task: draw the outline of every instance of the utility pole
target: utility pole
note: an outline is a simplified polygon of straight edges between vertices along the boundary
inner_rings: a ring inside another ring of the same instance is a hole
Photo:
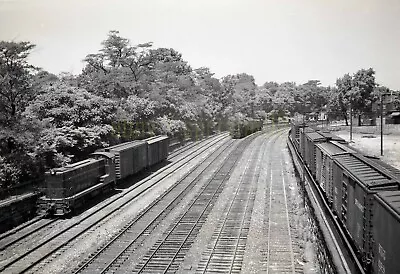
[[[385,95],[381,93],[380,98],[380,126],[381,148],[381,156],[383,156],[383,95]]]
[[[303,144],[302,149],[303,153],[302,158],[303,158],[302,171],[302,178],[303,186],[305,186],[305,160],[304,162],[305,154],[305,145],[304,147],[305,139],[305,114],[303,111],[303,123],[302,127],[303,131],[303,134],[301,134],[303,141],[302,139],[303,143],[302,141]]]
[[[353,123],[352,106],[352,102],[350,97],[350,143],[352,140],[352,131]]]

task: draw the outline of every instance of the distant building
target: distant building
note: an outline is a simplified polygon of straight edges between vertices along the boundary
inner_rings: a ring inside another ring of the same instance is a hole
[[[400,103],[399,105],[400,97],[400,91],[392,91],[391,89],[391,91],[387,93],[382,97],[383,109],[383,116],[387,119],[385,119],[387,124],[400,124]],[[378,114],[376,115],[379,116],[380,114],[380,106],[381,102],[382,101],[378,100],[377,101],[373,103],[372,108],[373,112]]]

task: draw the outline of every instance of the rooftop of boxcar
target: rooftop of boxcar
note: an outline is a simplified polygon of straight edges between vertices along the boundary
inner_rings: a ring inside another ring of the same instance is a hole
[[[144,140],[149,144],[151,144],[157,142],[162,141],[169,138],[167,137],[169,136],[163,135],[159,135],[161,136],[157,136],[147,139]]]
[[[326,138],[330,140],[332,140],[340,142],[347,142],[342,138],[340,137],[335,135],[328,131],[320,131],[319,133]]]
[[[385,169],[389,172],[393,174],[396,178],[400,179],[400,170],[395,167],[390,165],[390,164],[384,162],[378,158],[369,156],[368,159],[369,159],[374,162],[378,165]]]
[[[345,144],[337,141],[331,140],[332,141],[328,141],[338,147],[347,152],[356,153],[358,152],[348,145]]]
[[[105,149],[106,152],[113,151],[121,151],[134,147],[142,145],[145,142],[137,140],[136,140],[134,141],[133,141],[125,143],[119,145],[106,148]]]
[[[290,120],[291,125],[292,124],[298,126],[307,126],[306,122],[301,119],[302,120],[296,120],[292,118]]]
[[[303,132],[307,133],[308,132],[315,132],[315,130],[307,126],[308,127],[304,127],[303,130]]]
[[[318,147],[326,153],[330,155],[334,155],[346,152],[345,150],[338,146],[332,143],[328,142],[323,142],[325,143],[320,143],[315,145]]]
[[[109,152],[101,151],[97,151],[95,152],[90,155],[94,155],[94,156],[98,155],[103,156],[110,159],[114,158],[115,155]]]
[[[323,136],[318,132],[307,132],[306,131],[305,136],[308,138],[314,141],[320,140],[324,140],[326,138]]]
[[[379,186],[387,185],[395,183],[390,177],[367,163],[367,162],[360,159],[359,155],[351,154],[339,154],[334,157],[335,161],[341,165],[347,172],[355,177],[368,188],[372,187]]]
[[[377,195],[384,203],[386,206],[393,210],[398,219],[400,220],[400,191],[381,191],[383,192],[378,192]]]

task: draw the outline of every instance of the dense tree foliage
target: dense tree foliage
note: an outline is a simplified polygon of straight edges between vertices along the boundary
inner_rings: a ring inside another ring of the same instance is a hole
[[[35,68],[26,61],[30,51],[36,46],[28,42],[19,42],[21,43],[1,41],[0,44],[0,114],[1,112],[0,123],[4,126],[13,127],[17,121],[18,116],[24,109],[24,108],[33,95],[31,86],[32,86],[31,77],[32,79],[32,72]]]
[[[2,188],[9,188],[21,181],[39,177],[45,169],[84,159],[96,149],[120,142],[166,133],[181,140],[189,137],[196,138],[214,131],[235,128],[241,131],[251,131],[251,125],[260,125],[266,118],[275,121],[298,114],[312,114],[327,110],[332,114],[347,119],[350,102],[358,113],[368,113],[374,100],[379,96],[375,81],[373,69],[361,69],[353,75],[347,74],[337,80],[335,87],[323,87],[317,79],[299,85],[293,82],[278,83],[270,81],[258,87],[253,76],[243,73],[216,78],[208,67],[192,68],[179,52],[171,48],[154,48],[150,42],[132,44],[129,39],[122,37],[118,31],[110,31],[98,50],[84,57],[85,67],[79,75],[64,73],[57,76],[38,69],[28,63],[27,58],[34,47],[30,42],[0,42],[0,184]]]
[[[350,108],[359,114],[372,114],[372,103],[378,99],[374,92],[377,86],[375,79],[375,71],[371,68],[367,69],[362,69],[358,71],[352,76],[346,74],[342,77],[337,79],[336,84],[337,88],[330,91],[332,91],[329,103],[329,108],[332,113],[340,114],[345,120],[348,126],[347,114]]]

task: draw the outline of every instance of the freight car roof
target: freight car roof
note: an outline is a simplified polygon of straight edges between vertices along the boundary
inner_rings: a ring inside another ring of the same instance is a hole
[[[97,151],[93,153],[90,155],[94,155],[94,156],[98,155],[103,156],[110,159],[114,158],[114,154],[107,152],[101,151]]]
[[[370,165],[364,161],[352,154],[342,154],[334,156],[335,161],[361,182],[368,188],[376,186],[379,186],[393,183],[388,176],[386,176],[381,172],[374,168]]]
[[[308,138],[314,141],[321,140],[325,139],[324,136],[323,137],[320,133],[316,132],[306,132],[305,134],[307,137]]]
[[[308,127],[305,127],[303,128],[303,132],[315,132],[315,130],[307,126]]]
[[[318,147],[322,150],[324,150],[327,154],[331,155],[335,155],[340,153],[344,153],[345,151],[345,150],[338,146],[334,144],[329,142],[324,142],[326,143],[320,143],[315,145]]]
[[[134,141],[130,142],[107,148],[106,147],[106,152],[111,151],[117,151],[117,152],[132,148],[132,147],[136,147],[144,144],[144,142],[142,141]]]
[[[400,219],[400,191],[384,191],[376,193],[379,199],[377,200],[384,206],[391,209],[396,216],[399,221]]]
[[[149,144],[152,144],[157,142],[162,141],[169,138],[167,137],[169,136],[162,135],[161,136],[157,136],[150,138],[144,140]]]
[[[347,152],[355,153],[358,151],[356,151],[351,147],[347,145],[340,142],[338,142],[333,140],[329,142],[331,143]]]
[[[332,132],[324,131],[320,131],[319,133],[326,138],[328,138],[328,139],[340,142],[344,142],[346,141],[342,138],[331,133]]]
[[[389,172],[393,174],[397,179],[400,179],[400,170],[395,167],[390,165],[390,164],[384,162],[378,158],[369,156],[365,156],[369,159],[380,166],[385,169]]]

